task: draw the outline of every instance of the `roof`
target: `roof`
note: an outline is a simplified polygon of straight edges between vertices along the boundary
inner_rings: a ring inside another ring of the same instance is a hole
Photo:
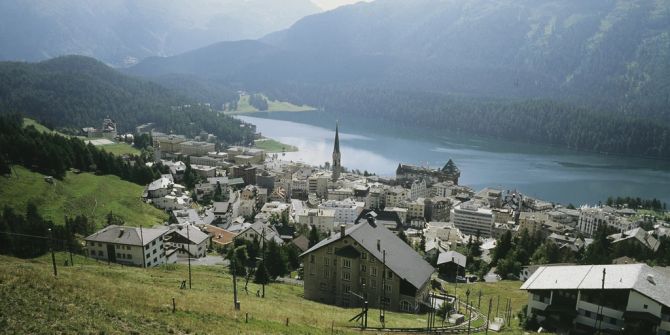
[[[622,242],[628,240],[636,240],[644,246],[653,251],[657,251],[660,245],[660,242],[646,231],[639,227],[622,233],[618,233],[607,236],[612,242],[614,244]]]
[[[383,260],[383,251],[386,251],[386,266],[398,276],[410,283],[416,288],[420,288],[429,280],[434,268],[421,257],[417,252],[404,242],[398,238],[395,234],[381,224],[374,223],[373,219],[372,225],[369,221],[363,221],[350,227],[345,230],[345,236],[351,237],[363,247],[366,251],[379,260]],[[301,257],[339,240],[341,238],[339,233],[323,240],[302,254]],[[377,241],[380,241],[381,248],[377,250]]]
[[[228,211],[229,206],[229,202],[214,202],[213,205],[213,212],[216,213],[224,213]]]
[[[215,226],[209,225],[205,225],[204,229],[209,233],[213,235],[212,238],[212,242],[219,244],[224,245],[231,243],[236,234]]]
[[[361,211],[361,212],[355,220],[354,223],[357,224],[361,222],[366,221],[369,214],[372,213],[374,214],[376,222],[381,224],[387,227],[392,227],[395,229],[402,227],[402,221],[397,211],[383,211],[377,210],[365,209]]]
[[[453,262],[460,266],[465,267],[466,267],[466,256],[455,251],[447,251],[449,252],[439,254],[437,264],[439,265],[448,263]]]
[[[148,244],[168,232],[167,228],[163,229],[128,227],[115,225],[111,225],[85,238],[86,241],[91,241],[108,243],[129,245],[142,246]]]
[[[309,249],[309,242],[308,238],[303,235],[300,235],[292,240],[291,243],[294,245],[303,252]]]
[[[149,184],[147,188],[149,191],[153,191],[167,188],[171,186],[172,182],[170,179],[164,177],[158,178],[160,179],[155,180]]]
[[[175,233],[189,240],[195,244],[199,244],[203,242],[209,238],[209,235],[203,232],[199,229],[191,225],[187,225],[183,226],[179,226],[174,228],[170,233]]]
[[[629,289],[634,290],[666,306],[670,306],[670,291],[666,289],[670,286],[670,278],[665,273],[652,268],[644,264],[621,264],[617,265],[591,265],[569,266],[542,266],[521,286],[522,290],[581,289],[601,289],[604,268],[605,272],[605,289]]]

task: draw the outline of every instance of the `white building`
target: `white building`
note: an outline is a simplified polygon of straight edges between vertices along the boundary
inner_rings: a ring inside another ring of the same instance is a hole
[[[409,185],[408,196],[410,201],[414,201],[421,197],[422,198],[428,197],[430,195],[429,192],[430,191],[427,187],[425,179],[419,179],[414,181]]]
[[[529,316],[534,315],[541,324],[547,326],[550,330],[560,333],[573,329],[586,333],[595,333],[597,329],[612,333],[641,334],[667,334],[670,330],[670,279],[665,273],[649,267],[645,264],[624,264],[620,265],[545,266],[539,267],[520,288],[529,292],[528,312]]]
[[[166,249],[176,249],[177,256],[180,258],[186,258],[188,257],[195,258],[205,257],[210,241],[209,235],[192,225],[178,225],[172,227],[165,237]]]
[[[635,228],[634,224],[627,219],[617,215],[615,209],[606,206],[604,207],[589,207],[585,206],[580,209],[580,214],[577,229],[584,234],[591,236],[596,232],[599,226],[604,225],[614,228],[619,231],[626,231]]]
[[[460,204],[454,207],[454,224],[459,230],[465,234],[472,235],[479,233],[481,237],[487,237],[491,236],[495,217],[492,210],[476,202],[472,201]]]
[[[166,263],[166,254],[164,248],[163,237],[169,231],[165,229],[141,228],[111,225],[85,238],[86,244],[86,251],[89,257],[100,260],[129,265],[148,267],[160,265]]]
[[[319,231],[327,233],[332,232],[335,228],[335,210],[329,209],[308,209],[304,208],[299,211],[296,211],[296,220],[299,224],[303,225],[307,225],[316,227]]]
[[[341,201],[337,201],[331,200],[325,201],[318,206],[319,209],[330,209],[334,210],[335,222],[336,225],[343,224],[353,224],[356,219],[363,209],[365,204],[362,202],[356,202],[351,199],[346,199]]]

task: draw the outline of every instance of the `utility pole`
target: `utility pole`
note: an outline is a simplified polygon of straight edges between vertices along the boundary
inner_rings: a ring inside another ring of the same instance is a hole
[[[265,259],[265,234],[265,227],[263,227],[262,232],[262,237],[261,241],[262,245],[262,256],[261,254],[263,266],[267,268],[266,266]],[[262,291],[261,298],[264,298],[265,294],[265,284],[266,283],[262,282]],[[266,269],[266,274],[267,272],[267,270]]]
[[[467,333],[468,335],[470,334],[472,314],[472,310],[470,306],[469,301],[470,289],[468,288],[466,292],[466,310],[469,310],[468,315],[468,324]]]
[[[141,247],[143,263],[142,267],[145,268],[146,268],[146,250],[143,241],[143,231],[141,226],[140,225],[140,229]]]
[[[234,309],[236,310],[240,310],[240,305],[237,298],[237,294],[236,275],[236,271],[235,256],[233,252],[233,257],[231,258],[231,262],[233,278],[233,283],[234,303]]]
[[[189,225],[186,225],[187,235],[187,252],[188,260],[189,280],[189,289],[193,288],[192,287],[192,283],[191,266],[191,250],[190,229]]]
[[[488,309],[486,325],[485,334],[488,334],[488,331],[490,323],[490,317],[492,306],[492,298],[490,298],[489,301],[489,305]]]
[[[384,313],[385,307],[386,294],[385,293],[385,280],[386,274],[385,257],[386,253],[384,249],[383,252],[383,265],[381,273],[382,273],[382,291],[380,305],[380,324],[381,322],[383,328],[385,324],[385,317]]]
[[[606,273],[606,269],[603,267],[602,281],[601,288],[599,303],[597,310],[598,312],[596,316],[596,325],[597,333],[600,334],[601,332],[602,322],[602,318],[604,318],[603,313],[603,300],[605,281]]]
[[[51,228],[48,229],[49,235],[49,248],[51,253],[54,276],[57,277],[57,269],[56,264],[54,251],[53,246],[53,233]]]

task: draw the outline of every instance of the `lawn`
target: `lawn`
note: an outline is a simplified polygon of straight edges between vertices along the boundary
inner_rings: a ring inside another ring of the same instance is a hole
[[[36,260],[21,260],[4,256],[0,257],[0,321],[4,332],[39,334],[46,333],[165,334],[169,333],[182,334],[346,334],[361,333],[349,328],[349,319],[361,310],[357,308],[339,308],[302,299],[303,287],[283,284],[272,284],[266,287],[266,298],[255,297],[259,285],[249,284],[249,294],[243,293],[244,281],[239,279],[241,310],[236,312],[233,307],[232,278],[223,267],[193,267],[192,289],[179,290],[179,282],[188,278],[187,266],[173,265],[163,268],[144,269],[107,265],[75,256],[74,266],[64,268],[65,254],[57,254],[58,277],[54,278],[49,255]],[[425,315],[387,313],[387,325],[425,325]],[[374,310],[369,317],[370,326],[377,324]],[[172,298],[176,302],[176,312],[172,312]],[[248,323],[244,320],[248,314]]]
[[[140,155],[141,152],[133,146],[126,143],[113,143],[115,144],[104,145],[98,146],[98,148],[106,151],[115,155],[122,155],[126,154],[133,155]]]
[[[268,110],[263,112],[300,112],[313,111],[317,109],[307,105],[296,105],[289,102],[284,101],[272,100],[264,96],[268,103]],[[258,112],[259,110],[250,104],[249,101],[250,96],[247,94],[241,94],[237,104],[237,109],[233,111],[226,111],[226,114],[232,114],[247,113]]]
[[[264,139],[254,140],[254,148],[262,149],[269,153],[293,152],[298,151],[298,148],[294,146],[282,143],[273,139],[263,138]]]
[[[12,207],[20,213],[24,213],[28,201],[35,202],[42,216],[53,221],[58,224],[62,224],[66,215],[71,217],[80,214],[86,215],[100,225],[105,221],[105,216],[111,212],[123,218],[127,225],[136,226],[152,226],[165,221],[168,217],[164,212],[141,201],[142,186],[122,180],[118,177],[109,175],[105,176],[99,176],[89,173],[76,174],[69,171],[63,181],[55,180],[53,184],[47,183],[41,174],[32,172],[20,166],[14,166],[14,172],[8,177],[0,176],[0,197],[2,204]]]

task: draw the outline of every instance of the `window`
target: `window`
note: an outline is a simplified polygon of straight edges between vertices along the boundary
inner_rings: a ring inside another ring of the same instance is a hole
[[[644,309],[648,309],[648,305],[646,304],[644,304],[643,307]]]
[[[154,256],[153,262],[157,262],[157,258],[155,257]]]
[[[152,254],[156,254],[157,250],[155,248],[152,253]]]
[[[387,269],[386,271],[387,277],[388,279],[392,279],[393,277],[393,272]]]
[[[328,268],[325,268],[323,272],[323,277],[325,278],[329,278],[330,272]]]
[[[366,252],[362,252],[361,257],[361,259],[365,260],[366,258],[367,260],[367,254]]]
[[[411,304],[408,302],[404,300],[403,299],[400,303],[400,308],[402,311],[409,312],[411,311]]]
[[[132,259],[132,254],[127,254],[126,257],[128,259]]]
[[[330,262],[330,259],[326,257],[324,257],[324,265],[328,266]]]
[[[384,284],[384,291],[387,292],[391,292],[392,290],[392,286],[389,284]]]
[[[374,257],[370,257],[369,260],[371,263],[375,263],[375,258]]]
[[[115,245],[115,249],[119,249],[121,247],[119,245]]]
[[[370,283],[371,288],[375,289],[377,285],[376,286],[376,282],[375,280],[371,280]]]
[[[350,286],[345,284],[342,286],[342,290],[343,294],[348,294],[350,291]]]
[[[311,264],[315,263],[315,255],[311,254],[313,255],[310,255],[310,263],[313,263]]]
[[[149,246],[148,243],[145,247],[145,250],[149,250]]]
[[[349,281],[351,278],[350,273],[347,271],[343,271],[342,274],[342,279],[346,281]]]
[[[121,254],[122,255],[123,254],[117,253],[116,254],[117,259],[118,258],[122,258]]]
[[[100,247],[103,247],[103,244],[102,243],[98,243],[99,248]]]
[[[585,316],[590,318],[591,317],[591,313],[590,311],[586,311],[585,309],[584,314]]]
[[[147,253],[146,256],[147,259],[151,258],[150,257],[150,253]]]
[[[328,247],[327,249],[327,253],[330,254],[334,253],[333,252],[333,247]]]
[[[321,282],[320,285],[320,290],[325,291],[327,291],[327,284],[323,282]]]
[[[342,264],[344,268],[351,268],[351,260],[349,259],[343,259],[343,264]]]
[[[149,262],[148,261],[147,266],[151,266],[151,262]]]
[[[370,270],[370,272],[371,276],[376,277],[377,275],[377,269],[375,267],[371,267]]]
[[[367,269],[366,265],[362,264],[364,265],[361,265],[361,271],[364,275],[365,274],[367,273]]]
[[[617,319],[612,317],[609,318],[609,323],[613,325],[616,325],[617,323]]]
[[[367,283],[366,278],[362,277],[361,276],[360,281],[362,285],[366,285]]]
[[[103,256],[103,251],[101,250],[99,250],[98,253],[99,256]]]

